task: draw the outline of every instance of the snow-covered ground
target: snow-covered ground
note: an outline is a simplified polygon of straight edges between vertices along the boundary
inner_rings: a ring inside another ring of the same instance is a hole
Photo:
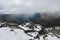
[[[4,27],[0,28],[0,40],[27,40],[32,39],[36,40],[38,39],[34,39],[33,37],[31,37],[24,33],[24,31],[20,29],[14,29],[14,31],[11,31],[12,28],[7,27]],[[51,35],[47,35],[49,36],[45,38],[48,40],[60,40],[60,39],[56,38],[58,37],[53,36],[53,38]],[[36,36],[35,35],[38,33],[34,32],[36,33],[32,33],[32,35]],[[42,36],[43,37],[42,35],[40,38],[40,40],[43,40]]]
[[[36,37],[38,33],[39,32],[32,32],[27,34],[31,34],[32,36],[32,37],[28,35],[23,31],[25,30],[33,30],[25,26],[28,25],[29,25],[29,23],[25,23],[27,24],[23,26],[21,25],[18,26],[21,28],[23,28],[21,29],[16,28],[18,29],[16,29],[7,27],[4,27],[0,28],[0,40],[37,40],[39,39],[34,39],[34,37]],[[51,33],[49,33],[53,35],[53,37],[50,35],[49,34],[47,38],[46,36],[46,40],[60,40],[60,39],[59,39]],[[41,30],[41,26],[40,25],[36,25],[38,26],[34,27],[34,30],[38,31]],[[40,40],[44,40],[43,37],[45,35],[41,35],[43,36],[40,36]],[[23,29],[25,29],[23,30],[22,29]]]
[[[24,33],[24,31],[20,29],[14,29],[14,31],[10,31],[11,29],[7,27],[6,28],[2,27],[4,28],[0,28],[0,40],[28,40],[32,37],[30,37]]]

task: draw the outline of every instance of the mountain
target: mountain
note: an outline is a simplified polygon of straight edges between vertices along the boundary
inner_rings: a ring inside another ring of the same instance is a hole
[[[51,15],[53,14],[46,14],[48,13],[43,14],[39,13],[35,13],[35,14],[31,16],[30,14],[30,16],[26,14],[0,14],[0,22],[13,22],[19,24],[23,24],[29,22],[31,22],[35,24],[39,24],[45,27],[51,27],[60,26],[60,16],[56,16],[56,14]]]
[[[28,16],[24,14],[19,14],[13,15],[15,14],[3,14],[1,15],[0,13],[0,21],[5,22],[15,22],[21,24],[19,23],[23,23],[29,21],[28,18]]]

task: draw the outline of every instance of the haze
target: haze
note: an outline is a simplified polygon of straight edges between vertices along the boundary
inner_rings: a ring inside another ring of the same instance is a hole
[[[17,13],[15,14],[24,13],[31,14],[37,12],[53,12],[60,11],[60,0],[0,0],[0,13],[7,13],[5,14]]]

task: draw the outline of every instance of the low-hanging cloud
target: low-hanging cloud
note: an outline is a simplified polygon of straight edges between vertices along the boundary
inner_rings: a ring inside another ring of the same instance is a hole
[[[8,13],[6,14],[10,13],[8,14],[13,13],[28,13],[41,12],[51,12],[60,11],[60,0],[0,0],[0,13]]]

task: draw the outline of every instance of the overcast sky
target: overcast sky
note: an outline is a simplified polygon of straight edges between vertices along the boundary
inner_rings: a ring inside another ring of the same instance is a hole
[[[28,13],[41,12],[51,12],[60,11],[60,0],[0,0],[0,13]]]

